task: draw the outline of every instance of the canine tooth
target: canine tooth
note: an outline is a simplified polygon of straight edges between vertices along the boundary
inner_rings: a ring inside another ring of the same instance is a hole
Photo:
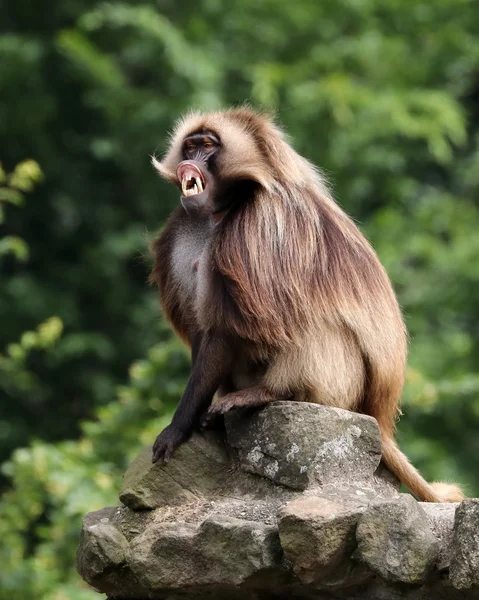
[[[195,195],[198,194],[198,190],[196,182],[193,187],[194,193]]]
[[[203,186],[201,179],[197,179],[197,185],[199,193],[203,192],[204,189]]]

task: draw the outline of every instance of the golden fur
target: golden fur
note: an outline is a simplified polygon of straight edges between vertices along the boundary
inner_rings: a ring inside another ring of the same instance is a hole
[[[217,226],[192,223],[180,208],[173,214],[165,231],[153,247],[156,261],[151,280],[158,284],[164,311],[178,333],[188,344],[196,332],[222,330],[234,338],[249,362],[260,361],[267,366],[246,385],[232,372],[232,390],[259,385],[269,399],[290,397],[300,400],[325,404],[368,414],[377,419],[383,439],[383,458],[386,464],[416,496],[425,501],[457,501],[462,493],[454,486],[427,484],[394,443],[394,429],[403,387],[407,348],[407,336],[399,307],[388,277],[372,248],[349,217],[335,203],[319,171],[291,148],[283,133],[269,117],[244,107],[209,114],[191,113],[181,120],[173,133],[168,153],[162,161],[152,160],[160,175],[177,184],[176,168],[182,160],[182,144],[185,137],[203,129],[215,132],[221,141],[217,172],[227,181],[253,181],[258,184],[253,197],[231,209]],[[188,247],[201,246],[195,250],[200,265],[196,284],[188,291],[171,257],[178,249],[178,238]]]

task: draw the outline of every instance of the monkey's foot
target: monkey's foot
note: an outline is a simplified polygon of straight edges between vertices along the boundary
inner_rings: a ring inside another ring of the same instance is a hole
[[[160,460],[164,463],[168,462],[176,449],[184,442],[188,439],[188,434],[170,424],[158,435],[153,446],[153,451],[152,462],[155,463]]]
[[[270,394],[265,388],[259,386],[230,393],[220,398],[213,404],[209,408],[207,412],[203,416],[201,422],[201,427],[207,427],[214,421],[217,416],[223,415],[233,409],[244,408],[253,408],[263,406],[270,402],[278,399]]]

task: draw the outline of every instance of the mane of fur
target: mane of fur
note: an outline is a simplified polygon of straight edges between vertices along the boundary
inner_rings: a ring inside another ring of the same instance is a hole
[[[162,161],[152,160],[162,177],[178,185],[176,170],[182,159],[182,145],[185,137],[200,130],[211,130],[220,138],[221,150],[218,156],[218,170],[223,179],[255,181],[258,185],[253,197],[232,208],[215,228],[201,261],[212,292],[202,307],[199,321],[227,332],[276,359],[264,381],[272,393],[302,390],[310,401],[328,403],[369,414],[378,420],[383,440],[383,458],[392,470],[418,497],[432,502],[461,497],[460,490],[429,485],[409,463],[393,441],[394,427],[403,386],[407,347],[406,332],[398,304],[388,277],[370,245],[351,220],[333,200],[319,171],[291,148],[284,134],[271,117],[244,107],[213,113],[192,112],[180,121],[173,132],[169,150]],[[186,340],[191,326],[175,316],[181,301],[168,283],[170,264],[161,272],[157,264],[152,277],[164,291],[162,301],[179,334]],[[171,232],[156,243],[157,256],[164,256],[171,242],[168,235],[175,235],[172,221]],[[339,388],[342,380],[353,382],[348,390]],[[328,382],[334,381],[335,394],[328,395]]]
[[[403,384],[406,349],[405,329],[396,299],[387,275],[369,244],[350,219],[333,200],[319,171],[289,145],[284,134],[268,115],[255,113],[247,107],[213,113],[190,113],[179,122],[172,135],[170,149],[161,163],[154,163],[160,173],[171,181],[176,179],[176,168],[181,159],[182,140],[188,135],[203,128],[214,131],[221,140],[220,171],[224,177],[255,180],[260,184],[255,197],[227,215],[216,229],[211,246],[211,270],[222,278],[218,283],[235,302],[220,307],[223,326],[243,338],[272,347],[281,348],[302,344],[304,339],[329,324],[353,334],[360,347],[369,370],[369,377],[379,385],[376,396],[397,404]],[[379,368],[388,372],[395,368],[396,376],[378,379],[373,372]],[[394,429],[393,419],[388,418],[388,430]]]

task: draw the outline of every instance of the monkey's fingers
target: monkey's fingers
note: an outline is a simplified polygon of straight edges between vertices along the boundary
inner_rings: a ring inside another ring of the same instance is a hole
[[[159,434],[153,446],[152,462],[155,463],[161,460],[163,464],[167,463],[169,461],[177,447],[178,447],[189,437],[181,431],[176,429],[170,425]]]
[[[152,462],[155,463],[159,461],[163,462],[164,463],[165,461],[167,448],[163,446],[154,446],[153,449]]]
[[[202,415],[199,425],[201,430],[212,428],[215,426],[217,419],[218,421],[219,414],[208,411]]]
[[[163,464],[167,464],[175,451],[176,447],[169,445],[158,447],[153,449],[153,453],[152,460],[153,463],[160,462]]]
[[[217,400],[214,404],[210,405],[209,409],[205,416],[211,421],[215,419],[217,416],[226,414],[228,412],[233,409],[242,407],[242,404],[238,400],[233,394],[229,394],[221,399]]]
[[[222,397],[209,407],[206,417],[210,420],[216,416],[223,415],[234,409],[257,408],[261,407],[270,402],[277,399],[273,396],[265,389],[258,386],[256,387],[230,393]]]

